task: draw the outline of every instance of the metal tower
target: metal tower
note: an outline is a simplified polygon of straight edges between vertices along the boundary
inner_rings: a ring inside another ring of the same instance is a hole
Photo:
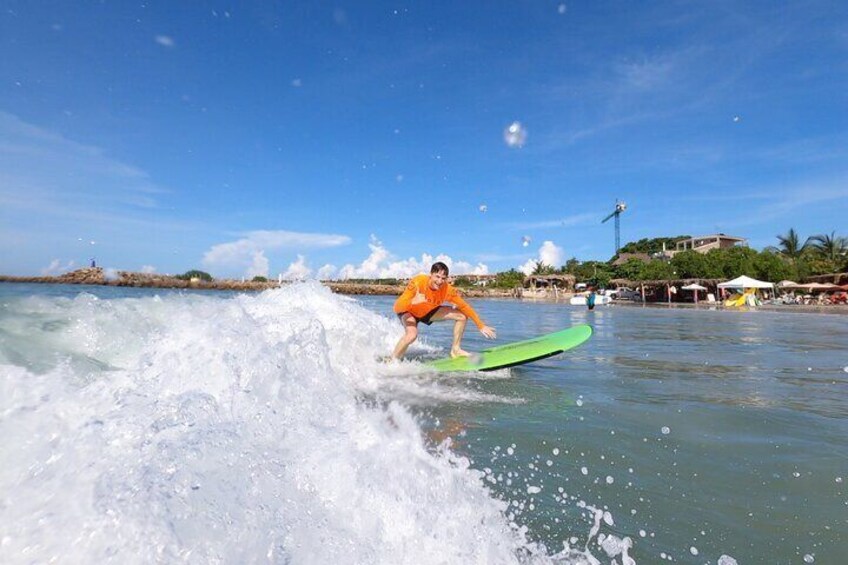
[[[626,203],[616,200],[615,208],[613,212],[603,219],[601,223],[604,223],[614,216],[615,222],[615,254],[618,254],[620,247],[620,216],[626,209]]]

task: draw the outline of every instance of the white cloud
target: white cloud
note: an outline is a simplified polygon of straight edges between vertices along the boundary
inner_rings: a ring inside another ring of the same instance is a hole
[[[293,232],[282,230],[258,230],[245,233],[241,239],[212,246],[204,255],[202,261],[205,267],[229,269],[245,269],[245,276],[267,276],[269,269],[269,261],[265,253],[280,249],[288,249],[303,250],[309,248],[323,248],[334,247],[349,244],[350,240],[349,236],[330,234]]]
[[[145,265],[141,267],[141,272],[146,274],[150,274],[155,273],[157,269],[154,266],[150,265]]]
[[[269,262],[262,249],[253,252],[252,261],[245,274],[246,277],[251,279],[257,276],[268,277],[269,269]]]
[[[302,280],[308,278],[311,274],[311,270],[306,263],[306,258],[302,255],[298,255],[296,261],[290,264],[286,271],[283,274],[283,278],[287,280]]]
[[[172,48],[175,44],[174,40],[170,36],[162,35],[156,35],[155,38],[155,42],[160,45],[165,47]]]
[[[540,261],[546,265],[557,268],[564,263],[564,250],[549,240],[544,242],[538,251],[538,257],[534,259],[530,259],[517,268],[526,275],[530,275],[535,268],[538,261]]]
[[[331,264],[324,264],[317,272],[316,277],[320,280],[328,280],[333,278],[337,270],[335,266]]]
[[[0,202],[8,209],[42,214],[51,213],[67,217],[83,212],[102,211],[120,206],[147,209],[158,207],[154,196],[167,191],[153,183],[145,171],[111,158],[101,148],[81,144],[23,121],[11,114],[0,111]]]
[[[41,274],[44,276],[53,276],[61,274],[68,271],[73,268],[74,264],[75,264],[73,260],[70,261],[63,266],[59,259],[55,259],[46,267],[41,269]]]
[[[392,255],[373,234],[369,246],[371,252],[359,265],[347,264],[340,268],[337,275],[337,279],[366,278],[407,278],[423,272],[428,272],[432,264],[437,261],[444,262],[448,267],[452,275],[467,274],[488,274],[488,267],[480,262],[475,265],[465,261],[456,261],[448,255],[441,254],[435,257],[427,253],[422,254],[420,260],[415,258],[392,261]]]

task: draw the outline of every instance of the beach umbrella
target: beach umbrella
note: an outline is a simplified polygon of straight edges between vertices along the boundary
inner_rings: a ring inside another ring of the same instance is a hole
[[[691,284],[681,287],[683,291],[684,290],[689,290],[693,291],[694,295],[694,300],[696,304],[698,301],[698,291],[705,291],[708,289],[696,283],[691,283]]]
[[[836,290],[840,289],[840,287],[836,285],[828,283],[819,283],[815,282],[802,285],[800,287],[810,291],[815,291],[822,292]]]
[[[784,280],[779,282],[776,286],[779,288],[784,289],[794,288],[800,286],[796,282],[789,280]]]

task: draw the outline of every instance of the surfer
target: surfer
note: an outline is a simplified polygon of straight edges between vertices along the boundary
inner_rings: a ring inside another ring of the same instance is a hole
[[[416,340],[418,333],[418,324],[423,323],[429,325],[433,322],[444,321],[454,321],[453,340],[450,353],[452,358],[470,355],[460,347],[468,317],[474,322],[483,336],[489,339],[496,339],[496,329],[484,323],[473,309],[447,280],[449,272],[447,265],[442,262],[437,262],[432,265],[429,275],[421,274],[412,278],[404,291],[394,304],[394,310],[404,327],[405,332],[396,345],[392,355],[393,359],[401,359],[409,346]],[[445,301],[452,303],[455,307],[442,305]]]

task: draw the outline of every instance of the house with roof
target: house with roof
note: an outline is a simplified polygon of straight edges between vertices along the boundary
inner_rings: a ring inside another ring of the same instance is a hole
[[[690,250],[705,254],[714,249],[721,249],[730,248],[738,246],[747,246],[747,239],[719,233],[715,234],[695,237],[678,241],[674,250],[669,250],[672,256],[677,253]]]

